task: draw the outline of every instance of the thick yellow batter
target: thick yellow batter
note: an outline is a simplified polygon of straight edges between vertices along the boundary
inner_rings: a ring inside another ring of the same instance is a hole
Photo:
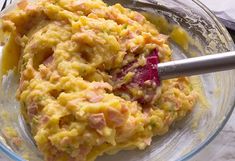
[[[162,135],[167,132],[173,122],[182,118],[191,111],[196,101],[197,95],[187,78],[181,78],[164,81],[156,92],[157,96],[153,103],[144,107],[136,101],[132,101],[127,97],[114,94],[111,72],[117,70],[135,60],[145,64],[144,57],[156,48],[159,52],[160,61],[171,61],[171,51],[167,43],[167,37],[159,33],[154,25],[147,21],[144,16],[139,13],[123,7],[119,4],[109,6],[100,0],[40,0],[34,4],[29,4],[24,0],[18,4],[18,9],[3,16],[1,30],[11,38],[5,39],[5,61],[14,56],[19,56],[20,83],[17,95],[22,107],[22,113],[30,126],[38,148],[43,154],[46,161],[91,161],[104,153],[114,153],[120,150],[137,148],[142,149],[151,144],[151,138],[156,135]],[[18,61],[14,60],[9,69]]]

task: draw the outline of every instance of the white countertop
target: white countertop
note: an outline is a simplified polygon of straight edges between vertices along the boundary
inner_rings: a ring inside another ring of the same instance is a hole
[[[235,161],[235,110],[227,123],[223,129],[210,144],[192,158],[190,161],[204,161],[208,160],[213,161]]]
[[[191,159],[188,161],[204,161],[208,160],[215,161],[235,161],[235,110],[232,115],[226,125],[216,138],[208,145],[198,153]],[[9,161],[1,154],[0,155],[0,161]]]

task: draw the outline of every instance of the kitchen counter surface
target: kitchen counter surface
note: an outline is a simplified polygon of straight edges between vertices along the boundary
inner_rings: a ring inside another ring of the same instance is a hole
[[[235,110],[227,123],[223,129],[214,140],[203,149],[191,159],[188,161],[235,161]]]

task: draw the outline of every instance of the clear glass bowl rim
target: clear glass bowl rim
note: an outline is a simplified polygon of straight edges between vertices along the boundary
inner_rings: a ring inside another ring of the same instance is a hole
[[[181,158],[177,159],[177,161],[184,161],[188,160],[208,145],[219,133],[222,130],[232,114],[233,111],[235,107],[235,100],[233,104],[233,105],[230,109],[225,118],[218,127],[215,131],[214,133],[207,137],[204,141],[191,151],[188,153],[182,156]],[[220,23],[214,14],[202,3],[198,0],[191,0],[209,15],[210,17],[219,28],[223,34],[226,40],[229,44],[229,48],[231,48],[231,50],[235,50],[235,47],[231,37],[224,25]],[[21,157],[19,156],[15,153],[9,149],[3,144],[0,141],[0,152],[3,152],[6,156],[15,161],[26,161]],[[8,5],[3,11],[8,9],[11,5]]]

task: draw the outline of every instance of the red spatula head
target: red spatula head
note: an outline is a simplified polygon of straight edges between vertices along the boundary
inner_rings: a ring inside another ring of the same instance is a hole
[[[156,94],[157,88],[160,84],[160,78],[159,80],[157,65],[159,62],[158,52],[155,48],[146,58],[146,63],[143,67],[136,61],[129,64],[123,67],[121,71],[113,76],[113,78],[117,80],[115,85],[114,92],[119,95],[127,97],[132,100],[135,100],[142,104],[146,104],[153,103]],[[131,74],[131,79],[125,80],[129,74],[130,76]]]

